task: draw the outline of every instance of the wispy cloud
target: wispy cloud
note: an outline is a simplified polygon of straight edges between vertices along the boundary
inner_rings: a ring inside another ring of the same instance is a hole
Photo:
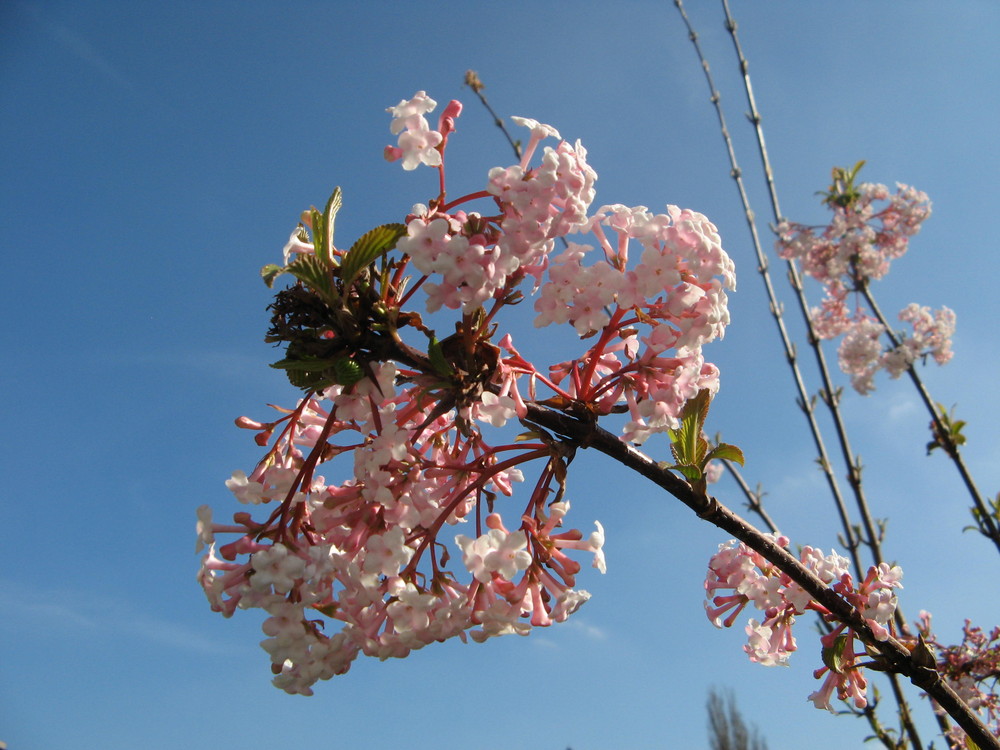
[[[559,633],[565,634],[569,638],[569,631],[588,640],[597,641],[606,640],[608,636],[605,630],[576,618],[571,617],[565,622],[556,625],[554,630],[547,632],[543,629],[538,628],[534,629],[529,639],[535,647],[549,650],[561,648],[565,643],[566,639],[559,639]]]
[[[65,26],[57,24],[42,24],[48,33],[66,50],[96,71],[113,84],[134,94],[138,93],[138,89],[119,69],[114,66],[85,38],[77,32]]]
[[[889,422],[895,425],[901,421],[908,419],[913,415],[918,412],[921,407],[916,398],[912,393],[896,394],[889,400],[888,413],[888,418]]]
[[[53,21],[51,12],[43,11],[37,4],[21,2],[14,7],[20,11],[63,49],[103,76],[106,80],[121,88],[134,93],[138,92],[137,87],[94,46],[91,42],[78,32],[62,24]]]
[[[62,633],[69,631],[82,634],[127,636],[178,650],[204,654],[225,652],[229,646],[214,641],[180,623],[140,611],[131,603],[114,599],[93,591],[65,590],[44,590],[0,579],[0,610],[4,613],[3,624],[23,632],[27,628],[36,633]]]
[[[159,100],[151,96],[147,86],[141,85],[124,73],[122,66],[113,63],[102,51],[99,47],[79,31],[55,20],[53,12],[34,3],[21,2],[14,6],[16,10],[42,33],[50,38],[62,50],[73,57],[95,73],[108,84],[132,97],[135,101],[147,104],[163,104]]]
[[[172,369],[180,369],[192,371],[202,375],[224,379],[238,379],[245,382],[248,374],[263,374],[264,378],[275,381],[274,372],[266,367],[269,362],[279,358],[277,354],[269,358],[263,358],[259,355],[252,356],[239,351],[204,350],[200,351],[163,348],[144,352],[129,360],[134,363]]]
[[[589,624],[584,621],[576,620],[570,618],[563,626],[573,629],[579,632],[586,637],[593,640],[603,640],[607,639],[607,634],[605,630],[599,627]]]

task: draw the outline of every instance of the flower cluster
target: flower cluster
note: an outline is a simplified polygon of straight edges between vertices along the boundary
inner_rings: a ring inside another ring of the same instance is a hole
[[[930,217],[931,209],[927,194],[898,183],[896,193],[891,194],[886,185],[863,183],[850,196],[850,201],[827,200],[834,214],[830,222],[818,235],[813,228],[783,221],[778,230],[780,239],[778,249],[781,257],[799,259],[805,273],[823,283],[838,281],[846,277],[856,280],[881,279],[888,272],[891,261],[900,257],[907,251],[909,239],[918,232],[923,221]],[[887,202],[883,208],[877,209],[876,202]]]
[[[995,735],[1000,736],[1000,662],[1000,627],[994,627],[988,634],[968,620],[964,622],[962,643],[958,645],[946,645],[941,643],[931,630],[931,615],[925,611],[921,611],[918,627],[927,645],[937,652],[936,669],[970,708],[977,712]],[[967,748],[965,732],[956,725],[948,732],[947,737],[952,747],[956,750]]]
[[[898,345],[886,348],[879,341],[886,327],[864,311],[860,304],[850,305],[850,296],[866,289],[870,281],[884,278],[892,261],[906,253],[910,237],[918,232],[923,221],[930,216],[931,208],[926,194],[901,184],[893,194],[885,185],[865,183],[855,187],[853,183],[855,171],[834,170],[835,182],[825,201],[834,213],[830,223],[821,229],[784,221],[778,227],[777,252],[781,258],[800,260],[804,272],[823,284],[825,293],[821,305],[811,311],[812,328],[820,339],[830,339],[844,335],[838,352],[841,369],[851,377],[852,386],[863,395],[874,390],[874,375],[883,369],[896,379],[920,357],[931,356],[940,365],[951,358],[950,341],[954,331],[955,314],[947,308],[934,312],[913,303],[899,313],[899,320],[911,324],[914,332],[899,334]]]
[[[750,619],[746,629],[748,642],[744,649],[752,661],[766,666],[787,665],[790,654],[798,648],[791,630],[797,616],[811,609],[835,625],[822,639],[824,666],[813,673],[817,679],[826,675],[822,686],[807,698],[818,707],[833,711],[830,701],[835,689],[840,700],[852,700],[859,709],[867,705],[866,682],[858,659],[867,656],[864,652],[855,653],[856,634],[845,623],[837,623],[826,608],[814,601],[806,591],[762,556],[744,544],[731,541],[722,545],[710,561],[705,583],[706,597],[705,608],[710,621],[717,627],[730,627],[749,603],[763,613],[761,619]],[[901,587],[901,569],[884,563],[870,569],[862,582],[857,586],[849,571],[849,561],[835,552],[825,556],[821,550],[806,546],[800,552],[800,562],[831,588],[854,606],[879,640],[889,638],[896,601],[893,589]],[[787,549],[788,537],[776,536],[775,543]]]
[[[449,103],[433,130],[425,117],[436,105],[425,92],[388,109],[398,142],[384,153],[408,170],[424,164],[440,171],[440,193],[397,224],[376,227],[346,252],[333,246],[333,220],[342,200],[336,191],[324,212],[308,211],[285,248],[285,267],[264,267],[267,282],[285,272],[299,281],[276,295],[268,341],[287,343],[286,358],[275,364],[307,395],[271,422],[237,419],[268,452],[249,475],[237,470],[225,484],[246,509],[234,514],[232,524],[215,523],[207,505],[198,509],[198,547],[209,546],[198,577],[212,608],[226,616],[250,607],[266,611],[263,647],[270,656],[275,685],[291,693],[311,694],[313,683],[347,671],[358,653],[388,659],[452,637],[477,641],[566,620],[590,595],[576,587],[580,553],[605,572],[603,527],[589,534],[567,527],[566,471],[574,448],[530,421],[529,410],[541,408],[590,417],[629,412],[624,438],[636,440],[677,427],[684,404],[702,390],[717,391],[719,370],[704,360],[700,347],[723,334],[729,320],[725,290],[735,287],[734,269],[713,225],[703,215],[673,207],[656,216],[643,207],[605,206],[590,216],[596,176],[581,145],[561,141],[538,152],[542,140],[561,137],[554,128],[520,117],[532,135],[518,165],[490,170],[484,190],[445,202],[444,151],[462,105]],[[504,306],[518,303],[525,282],[537,292],[538,326],[569,322],[590,347],[578,358],[540,370],[517,351],[509,332],[494,343]],[[405,307],[419,289],[429,313],[455,311],[454,333],[439,341],[420,313]],[[571,242],[556,255],[556,239],[591,232],[604,253],[590,266],[581,262],[592,247]],[[514,442],[497,445],[483,433],[518,418],[527,429]],[[642,247],[639,264],[627,268],[630,241]],[[523,467],[536,461],[537,480],[527,483]],[[513,498],[517,482],[529,487],[522,502]],[[215,541],[219,534],[236,534],[235,542]],[[487,204],[478,212],[465,205],[475,201]],[[446,528],[465,531],[443,539]]]
[[[602,412],[610,411],[614,404],[624,399],[632,419],[625,427],[625,438],[640,444],[652,434],[675,428],[682,406],[705,387],[714,394],[718,388],[718,370],[703,358],[701,346],[723,335],[729,319],[725,289],[735,289],[734,265],[721,246],[717,230],[702,214],[668,205],[666,214],[653,214],[644,207],[602,206],[589,223],[604,253],[592,265],[582,264],[592,246],[573,243],[551,261],[548,277],[535,304],[537,327],[570,322],[581,336],[599,330],[621,332],[618,344],[605,347],[598,368],[575,368],[568,362],[552,368],[553,381],[563,383],[569,396],[599,399]],[[634,269],[627,268],[631,241],[636,240],[642,253]],[[638,324],[648,328],[646,335],[638,335]]]
[[[464,523],[481,500],[510,493],[523,474],[479,439],[446,439],[455,429],[456,414],[432,418],[430,405],[415,409],[414,394],[394,389],[399,372],[388,362],[370,379],[347,389],[337,385],[302,401],[295,411],[275,423],[255,426],[267,432],[284,425],[275,445],[250,476],[237,471],[227,483],[240,503],[277,506],[266,521],[256,522],[245,512],[234,515],[235,525],[213,525],[207,505],[199,510],[199,540],[211,546],[199,576],[213,609],[229,616],[238,608],[261,608],[270,615],[262,627],[269,638],[261,644],[271,657],[277,686],[289,692],[309,694],[312,682],[345,672],[359,652],[381,658],[400,657],[433,641],[470,634],[477,640],[563,620],[590,596],[572,588],[581,565],[567,557],[569,549],[593,553],[595,566],[604,569],[602,526],[588,537],[558,528],[570,503],[531,504],[521,529],[510,533],[497,513],[475,518],[476,538],[456,537],[456,547],[474,580],[464,583],[446,566],[452,553],[435,538],[440,526]],[[310,470],[309,463],[318,453],[350,457],[352,478],[335,485]],[[344,624],[340,633],[330,636],[323,633],[321,614]],[[239,539],[216,549],[215,533],[242,533]],[[429,558],[430,572],[417,569],[421,557]],[[536,443],[522,459],[542,455]]]
[[[405,170],[412,170],[422,163],[432,167],[440,166],[442,162],[439,146],[445,140],[440,128],[433,131],[424,116],[435,109],[437,102],[427,96],[425,91],[419,91],[411,100],[402,100],[397,106],[386,109],[394,116],[389,130],[395,135],[399,135],[397,147],[387,146],[383,155],[388,161],[402,160],[402,165]]]

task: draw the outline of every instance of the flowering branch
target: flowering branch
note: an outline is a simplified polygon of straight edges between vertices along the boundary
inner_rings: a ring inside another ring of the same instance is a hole
[[[825,386],[821,393],[834,418],[845,460],[849,468],[848,476],[854,490],[866,529],[869,545],[877,563],[881,562],[880,537],[875,532],[861,484],[860,461],[853,457],[838,409],[839,393],[832,388],[822,351],[805,302],[802,285],[793,261],[789,263],[789,277],[797,294],[806,322]],[[771,308],[786,348],[786,354],[799,381],[796,362],[780,317],[781,307],[775,299],[767,270],[767,263],[761,252],[754,223],[754,214],[750,208],[742,184],[740,172],[721,110],[720,98],[712,80],[708,64],[701,52],[697,38],[679,0],[676,4],[686,25],[708,81],[712,101],[719,117],[723,137],[726,143],[732,166],[731,173],[737,183],[758,257],[758,268],[764,278]],[[742,52],[736,32],[736,24],[729,10],[728,3],[723,0],[727,24],[739,60],[750,110],[749,118],[755,127],[764,170],[776,221],[781,222],[781,215],[761,125],[761,119],[755,103],[746,60]],[[920,741],[909,715],[909,709],[894,679],[890,677],[900,710],[900,718],[915,747],[920,747]],[[821,452],[821,464],[828,470],[830,465]],[[896,611],[897,623],[905,629],[901,614]],[[800,404],[804,399],[804,392],[800,383]],[[865,711],[870,720],[874,718],[866,705]],[[985,508],[980,506],[977,516],[985,514]],[[835,499],[840,498],[834,486]],[[848,533],[848,539],[853,541],[853,537]],[[944,431],[939,425],[937,432]],[[815,420],[810,423],[815,428]]]
[[[770,310],[775,321],[798,393],[797,401],[805,416],[819,454],[819,464],[827,480],[841,523],[845,543],[857,569],[861,569],[856,531],[850,520],[814,411],[814,398],[808,396],[798,362],[797,353],[784,325],[783,306],[777,299],[769,272],[769,263],[762,249],[756,227],[755,214],[751,208],[721,105],[721,96],[715,86],[710,67],[701,50],[698,38],[680,0],[674,2],[683,19],[705,75],[731,165],[731,175],[737,185],[757,259],[757,267],[764,283]],[[854,459],[840,415],[836,392],[831,389],[822,351],[817,352],[821,372],[827,375],[824,401],[832,410],[850,470],[848,476],[865,520],[869,545],[878,564],[882,561],[879,545],[867,508],[860,479],[860,467]],[[744,77],[745,87],[752,113],[751,120],[755,125],[774,212],[779,215],[776,190],[764,142],[760,116],[755,105],[746,62],[735,33],[736,25],[726,5],[727,27],[732,35]],[[894,675],[890,674],[889,678],[902,720],[915,748],[923,747],[910,717],[909,707]],[[801,290],[797,269],[789,263],[789,279]],[[863,712],[875,726],[873,705],[864,705]],[[751,508],[756,510],[760,507],[747,487],[742,487],[751,504]],[[811,334],[808,339],[818,351],[818,340]],[[773,523],[762,511],[757,510],[773,530]],[[896,614],[902,627],[901,614]]]
[[[423,91],[389,109],[397,142],[384,155],[409,170],[422,165],[438,170],[438,193],[399,222],[375,227],[345,250],[334,245],[334,221],[343,201],[338,188],[323,209],[307,210],[285,246],[284,265],[266,265],[261,274],[269,287],[284,274],[296,283],[276,293],[268,341],[285,345],[285,357],[274,363],[305,396],[274,422],[238,419],[268,451],[249,476],[237,471],[226,484],[241,504],[273,506],[263,522],[241,510],[229,525],[216,524],[207,505],[198,510],[198,547],[210,546],[198,578],[213,609],[229,617],[240,607],[265,610],[264,632],[275,685],[291,693],[311,694],[314,683],[346,672],[358,654],[396,659],[435,641],[526,633],[568,619],[590,596],[576,587],[579,553],[592,555],[592,567],[606,571],[603,527],[588,535],[565,527],[568,468],[579,449],[594,448],[655,483],[743,544],[719,552],[750,582],[774,579],[768,590],[783,603],[766,609],[766,622],[752,627],[750,655],[760,661],[788,654],[793,615],[816,610],[833,628],[823,642],[826,681],[813,702],[827,708],[832,688],[865,705],[863,667],[902,674],[925,689],[974,738],[983,731],[917,647],[896,639],[891,622],[901,571],[881,563],[856,585],[841,557],[792,557],[785,538],[762,534],[706,492],[712,460],[744,462],[739,448],[707,441],[703,430],[720,371],[703,357],[703,346],[722,336],[729,321],[726,291],[735,288],[735,270],[711,222],[696,212],[669,205],[663,215],[614,203],[590,212],[596,178],[581,144],[564,142],[554,128],[523,117],[514,120],[532,134],[517,165],[490,170],[486,188],[446,202],[445,150],[462,108],[456,101],[445,107],[434,130],[424,117],[437,106]],[[535,325],[569,324],[585,351],[540,372],[502,331],[504,308],[519,303],[529,281],[537,294]],[[713,597],[712,607],[742,609],[749,600],[740,582],[713,562],[709,592],[735,585],[733,597]],[[656,463],[635,447],[657,433],[669,437],[674,464]],[[510,442],[497,445],[487,435],[516,419],[527,429]],[[570,242],[555,255],[555,238],[590,232],[597,247]],[[513,489],[532,465],[538,476],[518,503]],[[471,532],[453,537],[460,559],[441,538],[447,529],[462,524]],[[612,415],[628,415],[617,437],[598,424]],[[322,466],[349,473],[339,484],[318,473]],[[455,330],[440,340],[434,327],[444,318]],[[426,310],[407,308],[419,287]],[[560,141],[532,163],[546,138]],[[236,540],[217,547],[216,534],[237,534]],[[515,523],[502,518],[513,502]],[[747,563],[763,571],[754,578]]]
[[[757,529],[713,497],[697,493],[687,484],[640,451],[599,427],[544,408],[531,407],[528,419],[580,445],[584,444],[610,457],[659,486],[694,511],[698,517],[723,529],[784,574],[833,619],[850,629],[865,645],[870,662],[868,667],[905,676],[915,685],[928,693],[962,728],[982,748],[1000,748],[1000,742],[936,671],[929,651],[913,639],[903,641],[872,628],[875,623],[864,617],[857,607],[793,555],[776,538]]]
[[[749,117],[755,128],[764,174],[769,191],[775,221],[781,226],[783,219],[778,202],[773,175],[768,156],[760,117],[754,98],[746,61],[736,31],[737,27],[729,8],[727,0],[723,0],[726,22],[739,61],[750,111]],[[850,468],[849,479],[860,488],[860,463],[850,460],[851,452],[846,442],[846,433],[843,429],[836,401],[831,399],[828,371],[822,360],[822,352],[813,327],[812,315],[807,314],[801,281],[793,260],[789,260],[789,277],[800,301],[800,305],[810,334],[809,339],[820,359],[820,370],[825,382],[825,401],[831,409],[847,462]],[[893,204],[894,208],[906,206],[905,200],[915,199],[917,210],[909,212],[917,218],[917,222],[907,221],[905,211],[887,212],[891,219],[891,223],[884,225],[892,231],[883,236],[888,247],[896,246],[890,252],[901,254],[900,247],[905,249],[906,238],[930,211],[921,212],[919,203],[926,200],[925,196],[901,187],[900,196],[903,200]],[[853,182],[858,170],[863,163],[859,163],[851,173],[844,170],[834,172],[834,183],[827,195],[828,204],[849,207],[861,197],[860,192],[854,190]],[[958,431],[963,423],[959,423],[954,427],[944,415],[943,407],[941,419],[930,405],[935,436],[939,433],[947,435],[941,442],[936,438],[928,447],[952,443],[956,446],[964,440]],[[894,680],[892,684],[900,710],[900,718],[915,745],[919,748],[920,742],[910,718],[909,708],[903,699]],[[920,319],[926,331],[932,331],[934,324],[928,324],[926,310],[913,310],[918,306],[912,305],[899,317],[913,320],[919,332]],[[927,341],[940,348],[934,350],[935,358],[940,362],[946,361],[950,355],[946,335],[939,344],[932,334],[921,339],[920,347]],[[895,351],[900,353],[900,358],[905,362],[912,377],[920,381],[912,366],[913,357],[908,349],[890,336]],[[990,518],[980,499],[973,512],[980,530],[985,532],[986,527],[982,518]],[[874,539],[868,519],[867,504],[859,494],[859,507],[866,522],[870,539]],[[857,280],[859,267],[858,256],[851,256],[851,270]],[[870,291],[866,278],[862,277],[856,285],[870,296]],[[994,515],[999,521],[1000,495],[994,509]],[[879,276],[884,272],[885,266],[876,265],[873,269]],[[891,331],[884,318],[877,313],[886,332]],[[951,734],[950,739],[963,747],[965,742]],[[877,560],[879,553],[876,546],[871,549]],[[873,310],[878,310],[872,297],[870,304]],[[925,391],[922,395],[926,405],[929,400]],[[1000,734],[994,725],[994,734]],[[957,462],[961,472],[964,467]],[[869,715],[870,721],[875,717]]]

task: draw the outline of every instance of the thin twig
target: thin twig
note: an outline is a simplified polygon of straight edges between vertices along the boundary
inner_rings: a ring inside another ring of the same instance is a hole
[[[779,529],[767,512],[762,503],[763,492],[758,487],[757,491],[751,490],[748,484],[735,464],[730,461],[723,460],[722,463],[737,484],[747,500],[747,509],[759,516],[770,532],[778,535]]]
[[[965,485],[971,496],[979,513],[977,520],[980,532],[991,539],[1000,551],[1000,534],[972,477],[963,460],[958,446],[953,439],[915,367],[911,363],[907,368],[907,372],[931,417],[938,441],[942,443],[945,452],[955,464]],[[868,305],[885,330],[886,335],[894,348],[900,347],[902,343],[895,334],[873,296],[868,284],[862,283],[859,288]]]
[[[807,339],[814,353],[823,385],[821,393],[833,420],[843,459],[848,468],[848,481],[852,489],[867,537],[866,543],[876,564],[883,562],[879,536],[876,532],[862,484],[860,458],[855,455],[851,447],[839,407],[840,390],[833,387],[825,356],[813,325],[800,274],[794,261],[787,262],[788,277],[797,299],[807,332]],[[727,29],[732,39],[742,75],[749,108],[749,118],[754,127],[775,223],[780,223],[783,219],[778,200],[776,186],[766,146],[760,113],[756,105],[749,73],[749,64],[742,50],[737,33],[737,25],[726,0],[722,0]],[[922,743],[912,718],[910,708],[894,675],[889,674],[890,687],[899,708],[900,720],[912,742],[915,750],[922,748]],[[901,631],[907,632],[906,623],[901,608],[896,608],[894,618]],[[762,266],[762,275],[768,276],[766,259]],[[859,573],[863,568],[858,564]]]
[[[864,570],[859,554],[859,544],[830,459],[815,415],[814,398],[809,396],[798,363],[796,349],[790,338],[784,323],[782,305],[778,302],[768,270],[768,262],[762,249],[756,227],[755,216],[749,201],[721,105],[721,97],[714,83],[709,64],[701,50],[697,35],[685,11],[682,0],[675,0],[675,4],[687,28],[690,39],[696,51],[710,91],[710,100],[714,105],[731,165],[731,174],[739,191],[758,264],[758,270],[763,280],[769,303],[770,310],[777,327],[798,395],[797,403],[805,416],[819,456],[819,462],[834,500],[844,535],[844,541],[857,571]]]
[[[839,407],[841,389],[834,387],[824,353],[812,322],[809,305],[806,299],[801,276],[794,260],[787,260],[788,277],[795,294],[807,331],[807,339],[814,353],[822,382],[821,396],[833,419],[843,459],[848,471],[847,478],[853,492],[867,537],[865,541],[876,565],[884,561],[880,546],[880,536],[871,515],[862,484],[862,467],[859,456],[855,455],[851,446]],[[748,116],[755,129],[762,165],[769,192],[774,220],[778,224],[783,220],[778,201],[774,178],[764,138],[761,117],[754,98],[749,73],[749,65],[743,53],[737,33],[737,25],[731,14],[727,0],[723,0],[727,28],[733,41],[742,74],[750,112]],[[762,273],[767,273],[766,261]]]
[[[522,156],[520,144],[513,139],[504,122],[495,112],[482,92],[486,87],[479,78],[477,73],[472,70],[466,70],[464,83],[470,87],[493,118],[495,124],[501,131],[510,145],[519,160]]]
[[[821,394],[833,421],[843,459],[848,469],[847,478],[852,490],[867,536],[866,543],[876,565],[882,563],[881,536],[877,533],[861,481],[861,459],[853,452],[840,409],[840,389],[834,388],[820,341],[812,322],[801,276],[794,260],[787,260],[788,278],[796,297],[806,328],[808,342],[813,351],[823,385]],[[737,32],[737,24],[730,10],[728,0],[721,0],[726,19],[726,28],[732,40],[743,79],[743,86],[750,111],[748,117],[754,128],[775,224],[780,224],[783,218],[778,200],[778,193],[764,135],[764,130],[750,79],[750,65],[745,56]],[[894,675],[889,675],[889,681],[899,709],[900,720],[916,750],[923,746],[911,715],[909,705]],[[907,633],[906,621],[901,609],[897,608],[894,614],[895,621],[901,631]],[[760,273],[767,276],[767,262]]]
[[[843,459],[848,469],[848,477],[867,536],[866,543],[876,564],[883,562],[879,535],[876,531],[862,485],[860,458],[853,453],[839,407],[840,390],[834,389],[819,338],[814,330],[801,278],[795,263],[787,261],[788,277],[794,290],[807,329],[807,339],[814,352],[823,385],[821,394],[833,420]],[[761,118],[754,96],[749,71],[749,64],[742,50],[737,33],[737,26],[726,0],[722,0],[727,29],[732,39],[742,75],[750,113],[749,118],[754,127],[775,222],[780,223],[782,219],[773,172],[768,156]],[[889,674],[890,685],[899,709],[900,720],[916,750],[923,746],[911,716],[910,708],[894,675]],[[759,269],[769,293],[769,301],[776,320],[780,319],[780,306],[776,304],[770,279],[766,257],[761,249],[754,226],[752,230]],[[713,96],[730,152],[732,145],[725,128],[716,91]],[[740,190],[749,223],[754,225],[754,216],[745,197],[745,191],[741,186]],[[895,613],[896,622],[902,632],[907,632],[905,619],[898,608]],[[855,563],[859,572],[864,569],[855,556]],[[843,500],[835,495],[839,512]],[[732,156],[734,174],[740,174]],[[702,64],[708,76],[707,62]],[[815,426],[815,419],[809,422]],[[783,332],[783,322],[779,327]]]

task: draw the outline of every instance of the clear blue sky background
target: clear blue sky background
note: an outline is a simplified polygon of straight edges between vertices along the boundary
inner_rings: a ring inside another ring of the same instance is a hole
[[[390,138],[385,109],[419,89],[468,104],[449,153],[452,192],[481,189],[488,168],[512,162],[506,145],[461,82],[466,68],[477,69],[498,112],[536,117],[583,141],[599,174],[598,203],[691,206],[715,220],[741,275],[728,336],[708,351],[724,375],[709,427],[745,448],[748,481],[765,485],[769,510],[795,543],[837,546],[834,517],[791,391],[700,70],[672,2],[440,2],[436,3],[78,2],[7,0],[0,5],[0,244],[5,255],[2,340],[5,441],[0,558],[0,738],[13,750],[347,746],[509,750],[707,747],[704,704],[710,686],[731,690],[774,749],[859,747],[867,727],[807,705],[820,652],[808,621],[800,623],[799,650],[788,669],[766,669],[746,662],[741,628],[716,632],[703,616],[701,587],[707,559],[726,536],[596,455],[577,458],[570,485],[576,519],[584,529],[597,517],[606,525],[609,574],[581,576],[594,598],[568,623],[525,638],[433,645],[400,662],[362,661],[308,698],[287,696],[271,686],[256,612],[225,620],[210,612],[195,581],[194,508],[208,502],[222,518],[236,505],[222,483],[235,468],[252,469],[259,450],[232,418],[266,413],[265,402],[293,403],[295,392],[266,364],[278,357],[262,340],[269,297],[256,272],[276,259],[300,212],[341,184],[346,198],[337,234],[343,242],[431,197],[435,178],[428,169],[408,174],[380,157]],[[825,220],[816,198],[833,166],[867,158],[869,181],[907,182],[931,194],[935,214],[877,293],[892,312],[913,301],[958,311],[954,363],[925,373],[936,398],[969,419],[967,458],[986,493],[1000,489],[996,273],[999,5],[983,2],[736,2],[734,6],[761,106],[785,215],[807,223]],[[910,616],[929,608],[943,637],[957,638],[965,616],[987,626],[999,622],[996,550],[961,528],[969,521],[957,475],[941,456],[924,457],[927,418],[906,383],[881,380],[873,398],[847,397],[845,411],[878,517],[890,517],[886,550],[906,571],[901,604]],[[713,64],[758,214],[768,215],[736,69],[719,3],[691,1],[689,10]],[[925,705],[917,708],[926,743],[935,730]],[[740,505],[733,484],[722,482],[719,498]]]

